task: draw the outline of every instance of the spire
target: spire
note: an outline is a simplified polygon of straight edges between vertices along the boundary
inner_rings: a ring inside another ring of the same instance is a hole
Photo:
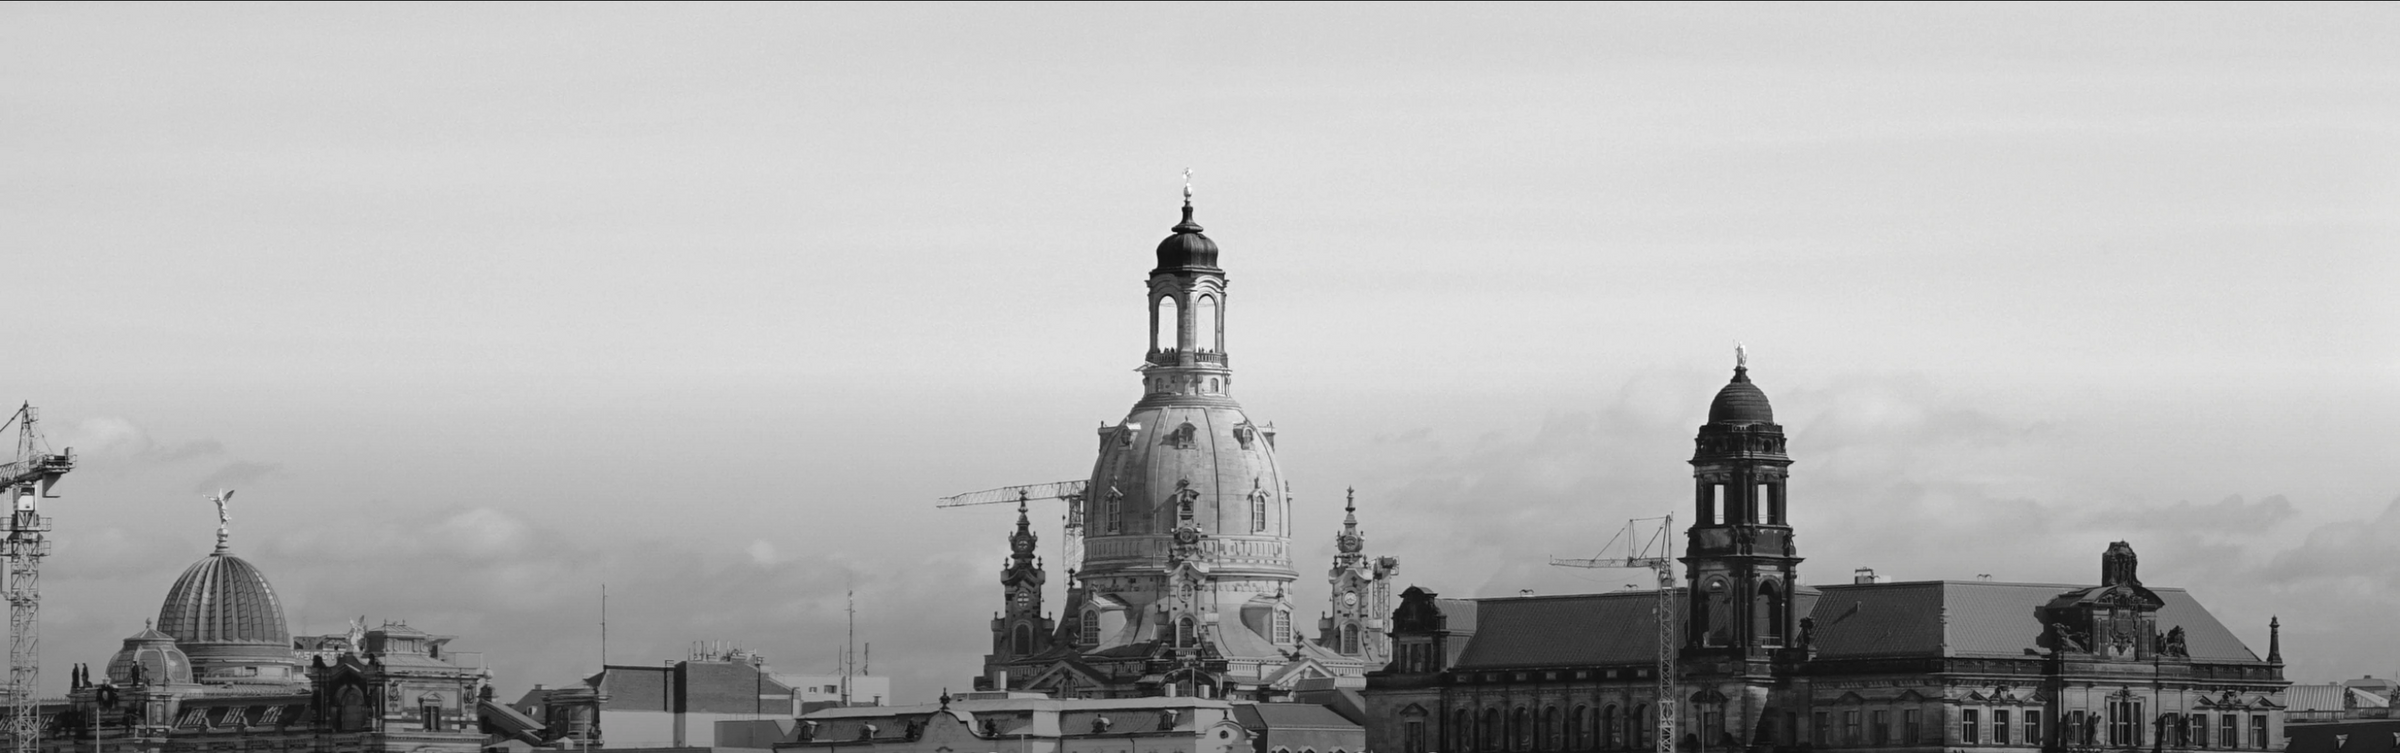
[[[2279,617],[2271,616],[2270,623],[2270,641],[2268,655],[2265,660],[2272,664],[2282,664],[2283,660],[2280,651],[2280,628]]]
[[[1346,488],[1345,509],[1346,513],[1344,526],[1346,530],[1355,532],[1357,525],[1357,519],[1355,513],[1355,486]]]
[[[1181,223],[1170,229],[1177,233],[1198,233],[1204,230],[1201,226],[1197,225],[1193,217],[1194,208],[1192,200],[1194,193],[1191,181],[1192,169],[1187,167],[1183,172],[1184,182],[1182,192],[1183,198]]]

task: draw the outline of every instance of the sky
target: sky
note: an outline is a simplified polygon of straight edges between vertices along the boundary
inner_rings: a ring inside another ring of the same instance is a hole
[[[2381,638],[2400,606],[2399,392],[2400,8],[2392,5],[1348,5],[12,4],[0,8],[0,224],[9,250],[0,398],[33,402],[50,445],[75,448],[43,574],[44,687],[63,692],[70,663],[103,664],[214,539],[213,490],[234,488],[232,547],[271,578],[296,634],[401,620],[481,654],[506,697],[596,670],[605,584],[609,663],[682,659],[691,641],[727,640],[765,654],[778,672],[832,671],[854,598],[857,636],[900,700],[926,700],[979,674],[1014,510],[933,507],[946,494],[1089,475],[1093,426],[1120,421],[1138,396],[1150,251],[1175,222],[1184,168],[1231,280],[1226,345],[1250,416],[1273,423],[1296,502],[1300,613],[1320,612],[1345,488],[1355,488],[1370,553],[1401,558],[1400,582],[1459,597],[1620,589],[1638,573],[1554,569],[1548,556],[1589,556],[1630,519],[1685,511],[1690,441],[1740,342],[1792,441],[1791,511],[1809,583],[1845,583],[1863,566],[1890,578],[2092,583],[2108,541],[2131,541],[2147,584],[2187,588],[2259,653],[2276,617],[2293,680],[2400,673],[2400,650]],[[1038,512],[1055,558],[1057,506]]]

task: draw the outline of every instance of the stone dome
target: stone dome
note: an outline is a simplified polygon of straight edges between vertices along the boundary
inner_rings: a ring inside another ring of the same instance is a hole
[[[265,576],[255,566],[221,548],[190,566],[172,586],[160,610],[155,630],[172,637],[177,645],[191,660],[196,674],[204,683],[219,678],[252,678],[276,679],[290,676],[297,665],[288,628],[278,598]]]
[[[1193,208],[1188,204],[1183,207],[1183,221],[1172,228],[1174,234],[1161,241],[1156,250],[1157,269],[1162,270],[1185,268],[1217,268],[1218,248],[1213,241],[1202,234],[1203,228],[1193,220]]]
[[[1744,424],[1773,423],[1774,419],[1770,402],[1763,392],[1751,383],[1746,373],[1746,367],[1737,367],[1731,381],[1719,391],[1710,405],[1708,419],[1710,423]]]
[[[1103,440],[1088,492],[1086,574],[1164,567],[1167,541],[1179,528],[1190,527],[1203,536],[1222,541],[1255,539],[1254,545],[1229,544],[1243,553],[1219,562],[1219,571],[1244,570],[1283,576],[1294,574],[1284,542],[1288,540],[1285,486],[1273,451],[1271,428],[1256,426],[1230,398],[1145,400]],[[1100,543],[1111,539],[1126,540],[1125,544]]]
[[[106,668],[106,676],[114,684],[121,686],[132,686],[134,669],[137,664],[143,668],[143,679],[150,684],[192,684],[194,680],[190,658],[175,645],[173,637],[146,625],[144,630],[124,640],[123,648],[111,659]]]

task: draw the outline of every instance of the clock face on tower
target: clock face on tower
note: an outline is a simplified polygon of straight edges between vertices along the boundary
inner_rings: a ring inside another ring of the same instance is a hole
[[[1342,593],[1342,603],[1346,606],[1355,606],[1359,600],[1357,593],[1352,591]]]

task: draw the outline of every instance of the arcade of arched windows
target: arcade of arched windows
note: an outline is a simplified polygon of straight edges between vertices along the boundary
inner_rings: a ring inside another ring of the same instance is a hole
[[[1459,704],[1444,721],[1448,729],[1437,730],[1431,739],[1445,741],[1458,753],[1547,753],[1557,751],[1634,751],[1650,749],[1653,720],[1646,692],[1622,690],[1597,693],[1547,693],[1539,695],[1456,699]]]

